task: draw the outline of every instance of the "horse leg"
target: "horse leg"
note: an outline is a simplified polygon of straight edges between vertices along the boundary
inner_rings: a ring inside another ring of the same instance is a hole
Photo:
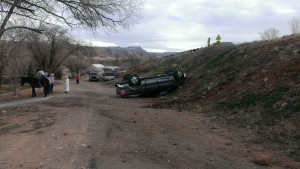
[[[48,87],[44,87],[44,97],[46,97],[48,93]]]
[[[36,97],[36,94],[35,89],[36,88],[32,87],[32,97]]]

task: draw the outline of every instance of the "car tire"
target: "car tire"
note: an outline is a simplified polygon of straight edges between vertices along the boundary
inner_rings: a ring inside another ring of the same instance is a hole
[[[174,72],[173,75],[175,79],[175,80],[180,81],[178,80],[183,80],[184,78],[184,73],[180,70],[178,70]]]
[[[128,82],[130,86],[139,86],[141,82],[139,77],[137,76],[139,75],[130,75],[128,79]]]

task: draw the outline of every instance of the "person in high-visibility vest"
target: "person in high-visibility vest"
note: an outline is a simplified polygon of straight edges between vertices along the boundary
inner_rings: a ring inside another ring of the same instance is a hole
[[[207,46],[210,46],[210,37],[209,37],[207,42]]]
[[[220,44],[221,39],[220,35],[217,35],[216,42],[218,44]]]

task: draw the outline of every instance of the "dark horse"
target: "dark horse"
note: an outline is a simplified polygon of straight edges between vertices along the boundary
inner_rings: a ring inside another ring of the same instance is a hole
[[[44,97],[46,97],[49,93],[49,89],[50,85],[49,84],[49,80],[46,78],[42,78],[41,81],[41,86],[39,86],[39,83],[37,78],[33,77],[21,77],[21,85],[22,87],[25,83],[29,83],[32,88],[32,97],[35,97],[36,95],[35,88],[39,88],[42,87],[44,88]]]

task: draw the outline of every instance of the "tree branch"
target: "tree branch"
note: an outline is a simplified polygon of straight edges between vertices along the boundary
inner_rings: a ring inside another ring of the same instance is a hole
[[[8,22],[14,11],[16,6],[22,2],[22,0],[16,0],[12,6],[10,8],[5,18],[4,19],[0,28],[0,39],[1,39],[5,31],[6,31],[5,28]]]
[[[43,7],[27,1],[25,0],[23,1],[28,4],[29,4],[38,8],[48,13],[49,14],[50,14],[56,17],[61,19],[67,24],[71,27],[72,27],[72,24],[67,21],[64,17],[56,14],[50,11]]]
[[[4,30],[7,31],[13,29],[25,29],[38,33],[42,34],[43,32],[43,30],[39,29],[31,28],[23,26],[12,26],[14,27],[9,27]]]
[[[21,9],[29,12],[33,14],[34,14],[35,10],[34,10],[20,6],[21,5],[16,5],[15,7],[19,9]],[[10,2],[4,1],[4,3],[5,3],[12,6],[15,4]],[[25,2],[25,1],[24,0],[24,2]],[[21,3],[20,2],[20,4],[21,4]]]

